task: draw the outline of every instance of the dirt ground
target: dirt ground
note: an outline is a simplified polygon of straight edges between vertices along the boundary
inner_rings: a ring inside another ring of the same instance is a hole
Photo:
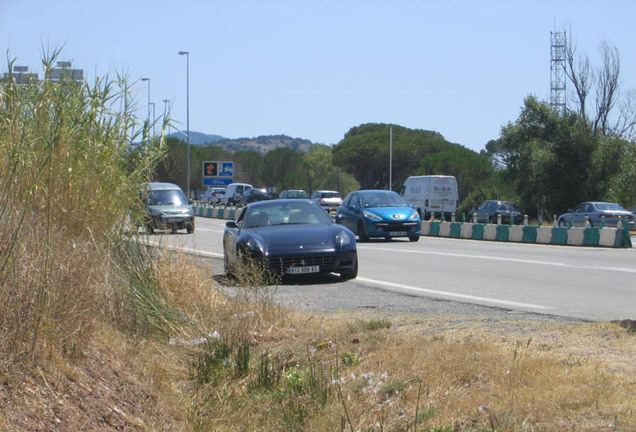
[[[0,376],[0,430],[9,432],[26,431],[179,431],[188,429],[182,408],[162,392],[153,378],[153,366],[136,356],[134,349],[102,340],[93,343],[82,357],[73,361],[52,355],[38,366],[24,366],[20,371]],[[462,317],[389,314],[383,317],[392,321],[394,331],[416,334],[424,333],[457,340],[481,340],[511,347],[531,344],[549,355],[568,361],[597,361],[607,373],[622,375],[636,386],[636,322],[628,321],[613,323],[561,323],[487,317]],[[364,317],[364,313],[331,315],[336,320]]]

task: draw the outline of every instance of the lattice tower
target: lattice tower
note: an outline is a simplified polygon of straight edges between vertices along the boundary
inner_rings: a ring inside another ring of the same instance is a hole
[[[566,108],[566,32],[551,32],[551,79],[550,104],[552,108],[564,115]]]

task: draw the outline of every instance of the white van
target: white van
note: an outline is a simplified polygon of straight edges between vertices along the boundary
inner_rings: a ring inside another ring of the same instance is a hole
[[[239,200],[239,197],[243,195],[246,190],[252,189],[252,185],[243,183],[231,183],[226,187],[225,192],[220,198],[220,202],[223,204],[230,205],[236,204]]]
[[[449,219],[451,214],[457,212],[459,203],[457,179],[452,176],[433,175],[431,176],[412,176],[406,179],[400,193],[403,198],[419,212],[423,220],[428,220],[433,216],[439,219],[443,214],[446,219]]]

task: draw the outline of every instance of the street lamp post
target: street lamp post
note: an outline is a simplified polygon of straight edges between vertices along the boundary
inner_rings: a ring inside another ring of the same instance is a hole
[[[150,115],[151,109],[150,94],[150,78],[146,77],[142,77],[141,80],[147,82],[147,106],[148,104],[147,111],[148,109],[147,118],[147,122],[148,120],[147,127],[148,141],[150,141]]]
[[[187,104],[186,113],[186,140],[187,154],[186,161],[187,165],[186,169],[187,173],[186,195],[190,200],[190,151],[189,138],[190,134],[189,125],[189,51],[179,51],[178,54],[186,56],[187,69],[186,84],[186,106]]]
[[[152,102],[150,104],[152,107],[152,136],[154,139],[155,135],[155,125],[156,121],[155,110],[155,104],[156,103]]]
[[[170,100],[168,99],[163,99],[164,104],[163,117],[162,123],[165,127],[165,123],[167,122],[167,110]],[[168,135],[170,135],[170,127],[168,124]]]

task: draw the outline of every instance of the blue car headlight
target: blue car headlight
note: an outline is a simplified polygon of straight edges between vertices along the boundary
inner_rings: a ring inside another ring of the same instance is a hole
[[[340,247],[346,246],[347,245],[351,243],[351,238],[344,231],[340,231],[335,237],[335,244]]]
[[[381,217],[369,211],[365,211],[367,210],[363,211],[363,216],[368,219],[374,221],[379,221],[383,220]]]
[[[410,221],[419,219],[419,213],[418,215],[417,211],[414,211],[409,218]]]
[[[256,252],[262,255],[266,254],[265,253],[265,248],[263,244],[259,240],[252,238],[250,238],[246,243],[247,248],[252,252]]]

